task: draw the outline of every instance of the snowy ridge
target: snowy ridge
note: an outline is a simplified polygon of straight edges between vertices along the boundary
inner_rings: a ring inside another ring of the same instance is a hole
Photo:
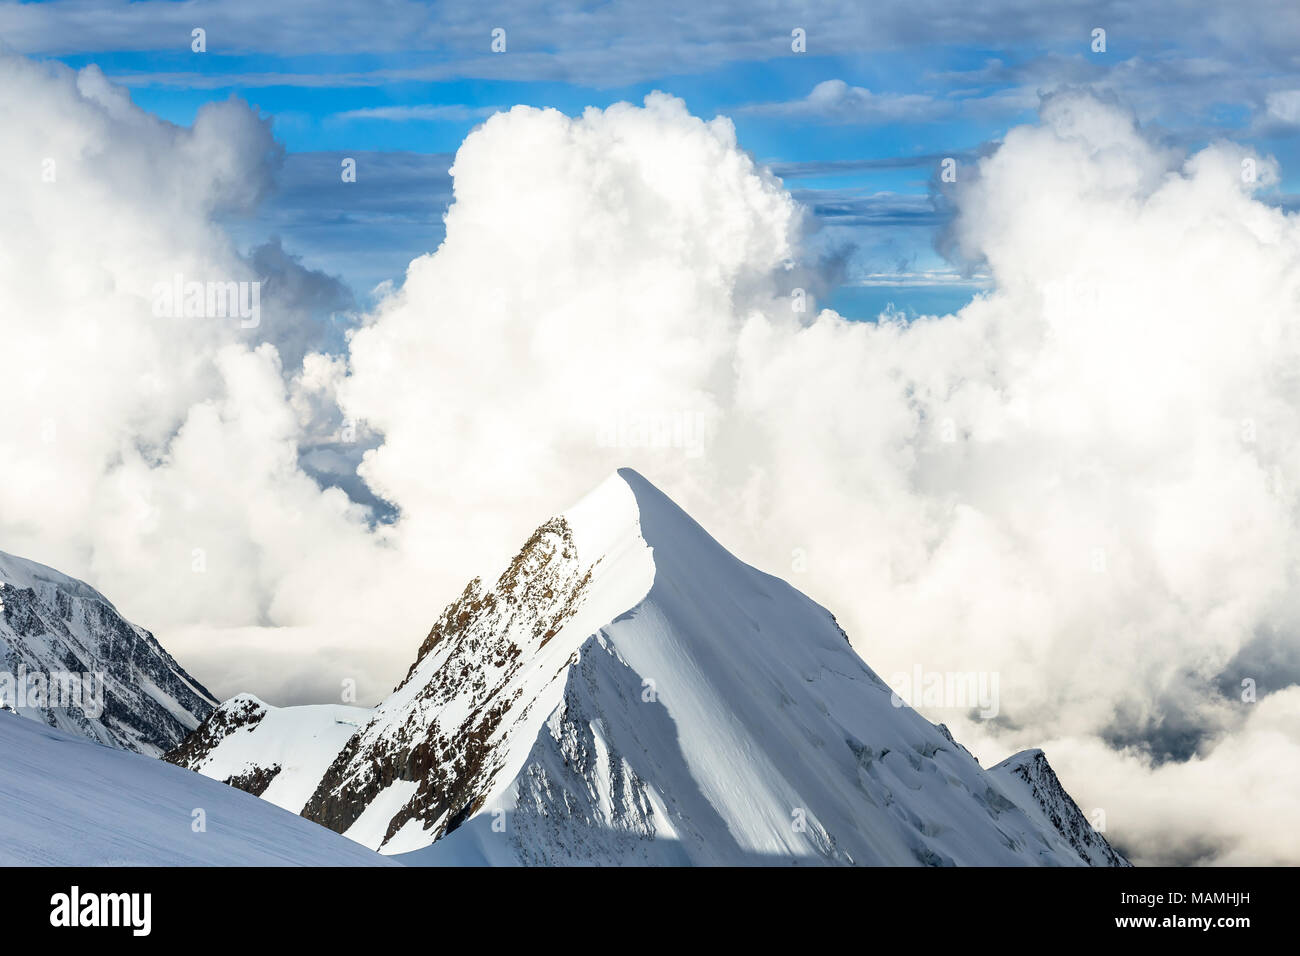
[[[1004,790],[1016,799],[1019,805],[1042,816],[1042,821],[1064,837],[1079,856],[1095,866],[1130,866],[1129,862],[1114,850],[1094,828],[1060,783],[1042,750],[1032,749],[1017,753],[991,768],[988,773],[998,779]]]
[[[892,700],[890,689],[859,659],[832,615],[788,584],[738,561],[677,506],[637,473],[622,469],[574,507],[542,524],[492,584],[475,578],[437,620],[403,681],[340,747],[302,809],[302,815],[412,864],[595,864],[1124,865],[1045,769],[1029,776],[984,770],[946,731]],[[276,762],[269,756],[240,749],[238,759],[209,759],[197,769],[214,777]]]
[[[89,585],[42,565],[0,551],[0,669],[11,678],[0,682],[2,701],[21,715],[114,747],[156,756],[180,742],[211,712],[216,701],[208,691],[184,671],[149,632],[125,620],[104,596]],[[17,690],[25,675],[92,674],[102,694],[102,714],[96,708],[53,706],[51,701]]]

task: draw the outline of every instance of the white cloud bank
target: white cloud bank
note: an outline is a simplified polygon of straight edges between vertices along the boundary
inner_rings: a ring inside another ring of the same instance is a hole
[[[279,153],[266,123],[237,101],[204,106],[191,129],[176,128],[139,110],[94,67],[80,72],[0,57],[0,316],[0,463],[0,546],[94,581],[132,618],[157,631],[167,647],[221,688],[228,654],[215,629],[267,624],[289,628],[275,644],[283,647],[298,631],[339,618],[333,632],[300,634],[327,667],[337,646],[373,644],[380,607],[359,611],[363,593],[381,577],[388,552],[367,530],[366,515],[339,490],[323,491],[297,467],[299,450],[333,425],[313,396],[328,385],[333,366],[319,357],[285,375],[276,344],[302,352],[302,314],[275,290],[294,287],[293,263],[278,262],[257,329],[241,329],[239,319],[157,317],[153,289],[179,275],[196,282],[256,281],[260,277],[212,222],[214,215],[251,206],[269,187]],[[262,670],[261,677],[294,682],[292,673]],[[331,674],[325,686],[335,694],[342,678]]]
[[[1077,95],[1047,99],[1040,124],[1012,130],[994,155],[958,173],[951,250],[991,273],[997,290],[953,316],[869,325],[794,311],[793,292],[815,281],[798,267],[803,215],[778,181],[750,162],[725,118],[703,123],[669,96],[572,117],[521,107],[487,120],[460,148],[445,239],[355,332],[345,359],[308,354],[302,369],[281,369],[273,314],[252,339],[233,322],[157,320],[147,310],[150,284],[173,273],[242,279],[247,265],[209,221],[213,205],[254,202],[274,148],[263,123],[237,103],[207,108],[190,131],[148,118],[97,77],[3,60],[0,122],[23,133],[0,142],[4,239],[0,240],[1,428],[0,536],[3,546],[87,576],[220,691],[242,686],[281,699],[334,693],[341,677],[357,677],[368,697],[399,676],[426,626],[469,576],[507,556],[535,525],[621,464],[642,470],[744,558],[788,578],[836,612],[868,662],[885,677],[913,669],[998,672],[1002,698],[996,723],[935,711],[986,761],[1041,743],[1086,809],[1105,808],[1109,832],[1142,861],[1300,862],[1300,832],[1293,823],[1300,783],[1300,696],[1277,690],[1300,677],[1296,630],[1300,233],[1296,221],[1251,196],[1276,175],[1269,163],[1224,143],[1187,158],[1155,147],[1120,109]],[[345,414],[383,437],[360,466],[368,486],[402,510],[396,525],[374,529],[340,490],[322,491],[297,465],[302,447],[323,441]],[[39,183],[42,157],[61,156],[57,184]],[[1240,678],[1257,680],[1261,701],[1240,702]],[[669,447],[645,448],[643,429],[658,425]]]

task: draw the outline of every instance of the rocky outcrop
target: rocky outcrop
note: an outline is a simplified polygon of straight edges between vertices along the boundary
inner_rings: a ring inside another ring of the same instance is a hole
[[[87,584],[38,564],[0,552],[0,668],[8,679],[0,682],[0,697],[20,715],[120,748],[157,756],[180,743],[212,710],[216,701],[205,688],[185,672],[149,632],[125,620],[105,597]],[[81,688],[56,700],[55,686],[75,683],[74,675],[80,680]],[[46,685],[45,698],[32,692],[42,680]]]
[[[525,662],[542,650],[581,604],[590,579],[590,569],[582,566],[566,519],[558,516],[539,526],[491,588],[474,578],[457,601],[447,607],[424,640],[405,679],[370,721],[346,745],[303,810],[303,816],[345,833],[379,794],[401,780],[416,784],[414,793],[388,823],[385,841],[413,820],[436,836],[449,831],[477,810],[487,786],[500,766],[489,745],[520,700],[520,691],[504,692]]]

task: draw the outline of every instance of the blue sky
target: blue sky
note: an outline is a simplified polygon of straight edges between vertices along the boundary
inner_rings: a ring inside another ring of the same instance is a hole
[[[252,219],[230,223],[237,240],[251,247],[274,235],[308,266],[338,275],[364,304],[380,280],[399,280],[408,260],[437,246],[451,189],[447,170],[458,143],[491,112],[520,103],[574,113],[662,90],[681,96],[696,115],[732,117],[742,146],[775,171],[821,225],[814,247],[844,259],[843,282],[828,303],[853,317],[870,318],[891,303],[907,312],[947,312],[983,288],[979,275],[964,275],[935,250],[945,219],[934,198],[937,161],[948,155],[969,163],[1013,126],[1033,119],[1040,94],[1071,84],[1112,93],[1175,145],[1191,148],[1222,136],[1251,144],[1281,160],[1284,173],[1275,201],[1294,204],[1300,121],[1300,7],[1293,3],[1255,2],[1250,18],[1192,2],[1056,4],[1000,0],[978,6],[946,2],[789,4],[579,3],[422,4],[397,0],[349,5],[190,2],[56,3],[0,4],[0,44],[24,55],[98,67],[129,88],[136,103],[177,124],[189,124],[202,104],[236,95],[260,108],[287,151],[277,190]],[[336,171],[343,155],[359,159],[358,183],[341,188]],[[194,27],[206,30],[206,53],[190,49]],[[505,29],[506,51],[492,52],[492,30]],[[791,50],[796,27],[806,32],[805,52]],[[1097,28],[1105,30],[1105,51],[1093,49]]]

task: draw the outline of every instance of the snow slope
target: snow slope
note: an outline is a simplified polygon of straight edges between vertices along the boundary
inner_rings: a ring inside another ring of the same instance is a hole
[[[149,632],[125,620],[105,597],[87,584],[44,566],[0,551],[0,670],[11,676],[12,689],[0,682],[0,697],[19,714],[111,746],[157,756],[179,743],[210,714],[216,701],[209,692],[183,670]],[[16,687],[20,674],[102,674],[102,714],[97,707],[51,706],[49,701],[19,699]]]
[[[372,709],[342,705],[310,705],[279,708],[268,705],[249,694],[240,694],[222,704],[204,724],[202,729],[164,757],[167,761],[243,789],[295,813],[300,812],[328,767],[359,726],[369,719]]]
[[[356,730],[328,723],[338,708],[270,708],[247,695],[228,702],[169,759],[262,795],[364,844],[413,864],[647,864],[1126,865],[1078,811],[1041,755],[1023,754],[988,772],[942,728],[895,702],[889,688],[862,662],[831,614],[784,582],[740,562],[643,477],[626,469],[611,476],[576,506],[542,524],[492,583],[475,578],[434,623],[405,679],[379,707],[358,713]]]
[[[257,798],[153,758],[107,747],[4,711],[0,714],[0,865],[118,866],[122,865],[319,866],[383,865],[391,861],[357,844]],[[206,814],[206,832],[193,831],[195,809]]]

